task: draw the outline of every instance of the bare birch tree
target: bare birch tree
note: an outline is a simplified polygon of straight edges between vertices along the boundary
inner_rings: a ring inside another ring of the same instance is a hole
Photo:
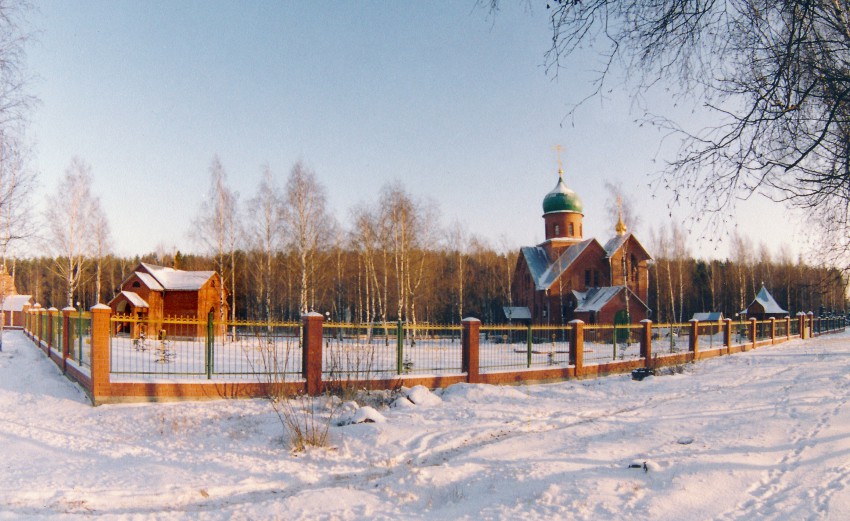
[[[6,269],[10,248],[23,239],[33,235],[33,225],[30,212],[32,191],[35,181],[35,173],[27,166],[26,155],[21,142],[14,133],[7,133],[0,130],[0,253],[2,253],[2,267]]]
[[[11,0],[0,0],[0,128],[7,132],[23,123],[30,108],[36,101],[35,97],[28,93],[26,89],[28,79],[25,68],[25,48],[30,36],[26,30],[27,24],[25,17],[29,7],[26,2]]]
[[[52,247],[57,252],[56,270],[66,283],[67,306],[74,306],[74,297],[82,276],[85,260],[93,252],[93,236],[95,213],[98,208],[91,190],[92,184],[91,170],[89,165],[79,157],[73,157],[54,193],[48,198],[47,215],[48,226]]]
[[[266,321],[271,321],[272,315],[272,300],[274,273],[274,263],[275,257],[281,250],[284,233],[284,221],[283,196],[270,168],[266,166],[255,197],[248,202],[248,208],[250,229],[249,233],[254,247],[260,254],[259,263],[259,277],[262,302],[262,311]]]
[[[108,220],[101,208],[99,197],[92,200],[92,252],[96,266],[95,281],[95,297],[96,303],[101,303],[102,291],[103,267],[105,261],[111,250],[111,234]]]
[[[335,226],[335,222],[326,209],[326,200],[325,189],[318,181],[314,172],[299,161],[292,168],[284,190],[284,221],[289,234],[288,244],[296,256],[300,280],[298,285],[299,297],[299,308],[302,314],[307,313],[314,303],[310,298],[310,285],[314,282],[317,267],[316,263],[317,253],[326,246]]]
[[[239,239],[238,194],[232,190],[227,183],[227,174],[218,156],[214,156],[210,166],[210,187],[200,207],[194,223],[193,236],[196,241],[212,252],[215,257],[217,269],[224,279],[219,289],[220,314],[219,318],[222,322],[226,320],[225,311],[227,302],[225,281],[229,278],[231,282],[231,320],[235,320],[236,311],[235,256]]]
[[[466,266],[468,259],[470,240],[467,231],[461,222],[455,221],[448,230],[448,248],[449,252],[454,258],[455,264],[456,304],[458,321],[461,322],[464,317],[464,288],[466,280]]]

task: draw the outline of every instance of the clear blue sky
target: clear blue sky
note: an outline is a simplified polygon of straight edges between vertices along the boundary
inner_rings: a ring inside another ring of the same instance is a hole
[[[151,252],[159,245],[197,251],[188,234],[209,181],[208,166],[217,153],[243,202],[253,196],[266,163],[283,183],[293,163],[302,159],[326,186],[332,210],[344,225],[354,204],[374,201],[384,183],[399,178],[413,195],[433,199],[441,210],[443,225],[459,218],[474,233],[496,245],[502,235],[515,247],[542,241],[541,201],[557,180],[556,143],[564,146],[565,180],[585,202],[585,235],[606,239],[614,227],[605,214],[604,180],[620,183],[635,201],[642,224],[636,233],[648,243],[648,228],[670,220],[665,204],[670,195],[659,189],[654,200],[647,175],[659,169],[661,133],[636,126],[627,96],[614,93],[586,104],[572,122],[564,120],[570,105],[589,92],[595,60],[583,57],[554,79],[543,67],[550,40],[545,8],[529,11],[521,1],[503,1],[503,11],[494,18],[472,0],[424,2],[199,2],[41,1],[29,20],[40,33],[28,53],[29,71],[38,76],[32,89],[42,102],[33,114],[34,164],[40,173],[40,194],[52,192],[72,156],[79,155],[93,166],[94,190],[101,198],[113,231],[116,254],[129,255]],[[777,251],[779,243],[795,239],[782,207],[760,203],[742,207],[741,223],[759,215],[760,228],[743,230]],[[726,254],[695,239],[690,246],[699,255]]]

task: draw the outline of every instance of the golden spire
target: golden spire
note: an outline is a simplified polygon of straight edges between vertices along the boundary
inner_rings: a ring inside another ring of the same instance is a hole
[[[557,154],[558,168],[559,178],[563,180],[563,167],[561,157],[561,152],[563,151],[563,147],[559,144],[557,144],[554,148]]]
[[[615,227],[615,231],[618,236],[622,236],[626,234],[627,228],[622,218],[622,199],[618,194],[617,198],[618,216],[618,221]]]

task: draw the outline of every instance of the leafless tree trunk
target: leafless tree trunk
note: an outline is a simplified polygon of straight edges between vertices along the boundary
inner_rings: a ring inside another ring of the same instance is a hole
[[[266,165],[256,196],[248,202],[249,221],[251,228],[251,236],[254,247],[261,253],[260,270],[261,291],[263,306],[263,313],[267,321],[271,322],[273,277],[274,276],[273,263],[275,256],[281,249],[284,231],[283,210],[283,197],[276,183],[270,168]]]
[[[239,235],[238,228],[238,193],[231,190],[227,184],[227,174],[218,156],[214,156],[210,168],[211,184],[208,192],[200,207],[194,223],[193,236],[197,242],[210,250],[215,256],[217,269],[223,279],[219,289],[219,320],[223,323],[227,318],[225,314],[227,301],[226,288],[227,274],[231,281],[231,317],[235,320],[236,306],[235,267],[234,256]],[[230,264],[228,270],[228,259]]]
[[[302,314],[307,313],[310,305],[309,290],[315,276],[315,258],[320,249],[326,247],[329,238],[336,227],[335,222],[327,212],[325,189],[317,180],[314,172],[298,161],[292,168],[285,189],[284,221],[291,234],[289,245],[297,258],[300,275],[299,292],[299,308]]]
[[[92,180],[89,165],[76,156],[67,168],[55,192],[48,199],[47,219],[51,238],[51,243],[58,255],[56,267],[58,273],[65,280],[67,287],[67,306],[74,306],[74,297],[81,279],[86,256],[92,252],[93,240],[94,213],[96,209],[96,200],[91,191]]]
[[[466,265],[468,252],[468,244],[469,240],[465,228],[461,222],[455,221],[450,228],[448,232],[448,242],[449,250],[455,257],[455,270],[457,298],[458,322],[462,321],[464,317],[463,309],[464,289]]]
[[[111,249],[111,234],[108,220],[101,208],[99,198],[94,198],[92,206],[92,229],[93,251],[96,268],[95,299],[97,303],[101,303],[102,291],[103,265],[105,260]]]

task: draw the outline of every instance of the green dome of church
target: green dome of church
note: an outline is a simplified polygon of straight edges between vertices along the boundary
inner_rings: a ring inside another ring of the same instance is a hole
[[[559,181],[553,190],[548,193],[544,198],[543,203],[543,208],[544,214],[558,212],[568,212],[583,213],[583,205],[581,199],[577,196],[575,192],[568,188],[564,182],[562,177],[559,177]]]

